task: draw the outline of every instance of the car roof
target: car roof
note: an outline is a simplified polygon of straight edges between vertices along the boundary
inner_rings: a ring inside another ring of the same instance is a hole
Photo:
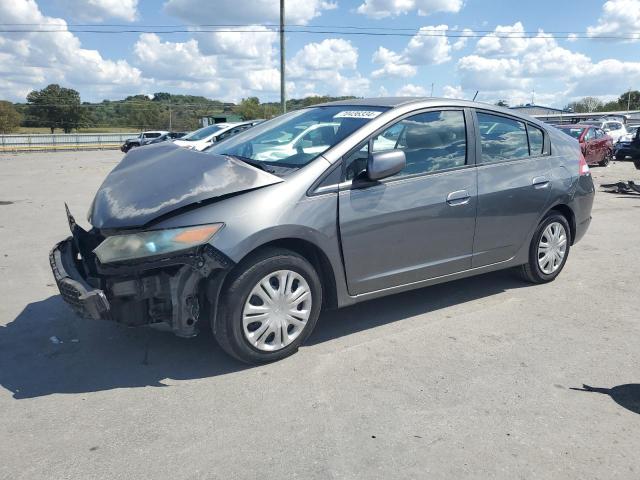
[[[511,115],[520,116],[518,112],[491,104],[460,99],[456,99],[436,97],[378,97],[374,98],[364,98],[350,99],[313,105],[314,106],[355,106],[386,107],[395,108],[401,106],[414,103],[420,103],[431,104],[434,106],[463,106],[488,109],[498,111],[502,111]]]
[[[362,98],[343,100],[313,105],[306,108],[330,106],[373,107],[386,107],[392,110],[401,107],[406,108],[407,105],[415,104],[416,108],[446,107],[473,108],[481,110],[487,110],[495,113],[517,118],[531,123],[543,128],[548,128],[549,125],[525,113],[491,104],[460,99],[456,99],[435,97],[378,97],[376,98]]]

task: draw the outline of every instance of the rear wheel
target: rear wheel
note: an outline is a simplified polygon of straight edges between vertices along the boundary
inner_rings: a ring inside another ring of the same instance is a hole
[[[558,212],[551,212],[540,223],[532,239],[529,250],[529,260],[527,264],[521,266],[521,276],[527,281],[538,284],[552,281],[561,273],[569,254],[571,239],[570,229],[566,218]]]
[[[314,328],[320,313],[322,301],[322,287],[318,274],[308,261],[294,252],[282,249],[270,249],[253,256],[240,264],[232,274],[223,292],[214,332],[216,340],[226,352],[244,362],[254,364],[265,363],[281,359],[295,353]]]

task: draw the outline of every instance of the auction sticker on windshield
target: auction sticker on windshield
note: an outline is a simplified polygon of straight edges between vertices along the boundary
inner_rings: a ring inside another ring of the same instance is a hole
[[[371,119],[376,117],[383,112],[377,111],[343,111],[333,116],[333,118],[360,118]]]

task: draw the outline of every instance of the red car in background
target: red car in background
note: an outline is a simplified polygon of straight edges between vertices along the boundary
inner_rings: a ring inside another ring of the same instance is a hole
[[[575,124],[573,125],[558,125],[557,128],[569,135],[575,138],[579,141],[583,154],[588,165],[594,165],[607,166],[610,162],[613,156],[614,149],[612,139],[601,129],[592,125],[587,125]]]

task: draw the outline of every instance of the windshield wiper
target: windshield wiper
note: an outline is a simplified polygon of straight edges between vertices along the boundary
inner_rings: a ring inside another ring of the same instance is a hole
[[[267,169],[261,162],[255,161],[249,158],[237,155],[231,155],[227,154],[227,156],[228,156],[243,162],[255,167],[269,173],[274,173],[274,171],[272,170]]]

